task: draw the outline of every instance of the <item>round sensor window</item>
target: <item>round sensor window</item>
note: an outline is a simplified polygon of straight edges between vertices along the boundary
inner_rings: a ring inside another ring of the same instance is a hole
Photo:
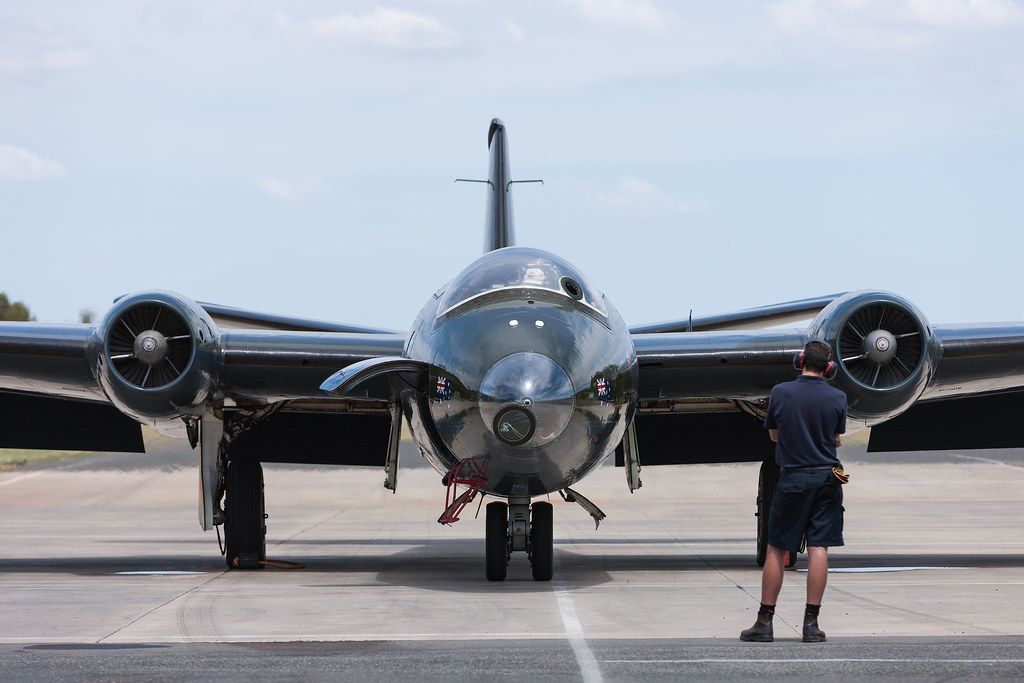
[[[533,415],[528,409],[518,406],[510,406],[501,410],[495,417],[493,426],[494,432],[502,441],[510,445],[522,445],[531,439],[535,430],[535,419]]]

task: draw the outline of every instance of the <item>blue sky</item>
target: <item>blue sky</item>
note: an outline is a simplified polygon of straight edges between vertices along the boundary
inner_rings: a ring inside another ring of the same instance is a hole
[[[28,303],[40,320],[74,320],[81,307],[103,312],[116,294],[150,288],[170,288],[197,299],[282,313],[405,329],[428,296],[481,253],[484,189],[451,181],[485,174],[487,124],[493,115],[508,123],[514,176],[546,181],[514,190],[518,243],[553,250],[580,266],[632,324],[715,312],[849,289],[881,288],[907,295],[934,322],[1024,320],[1018,283],[1024,239],[1024,6],[1013,0],[778,0],[773,2],[613,0],[489,3],[448,0],[409,2],[35,2],[0,6],[0,289]]]

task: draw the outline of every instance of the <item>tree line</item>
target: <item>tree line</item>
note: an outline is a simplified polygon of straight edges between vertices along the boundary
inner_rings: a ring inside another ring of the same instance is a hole
[[[0,321],[33,321],[37,319],[31,312],[27,304],[21,301],[11,301],[6,292],[0,292]],[[79,321],[85,323],[92,323],[96,315],[91,310],[83,309],[79,313]]]

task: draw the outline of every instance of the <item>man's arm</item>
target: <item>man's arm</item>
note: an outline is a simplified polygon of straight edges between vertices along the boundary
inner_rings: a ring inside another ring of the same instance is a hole
[[[778,443],[778,437],[777,421],[774,409],[774,387],[769,396],[769,400],[765,415],[764,424],[765,428],[768,429],[769,435],[772,441]]]
[[[840,447],[842,444],[842,440],[841,436],[845,433],[846,429],[847,412],[848,408],[847,400],[844,394],[841,403],[841,408],[836,429],[835,438],[835,443],[836,447]]]
[[[771,428],[768,430],[770,438],[774,442],[778,443],[778,429]],[[838,434],[837,436],[837,446],[838,444]]]

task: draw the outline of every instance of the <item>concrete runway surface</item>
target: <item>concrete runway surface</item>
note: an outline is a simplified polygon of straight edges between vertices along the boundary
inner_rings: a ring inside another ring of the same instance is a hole
[[[106,455],[0,474],[0,679],[314,679],[567,678],[571,679],[844,677],[934,680],[950,677],[1024,678],[1024,529],[1019,521],[1024,490],[1024,458],[1019,451],[845,457],[854,480],[846,489],[846,548],[835,549],[821,622],[831,641],[823,645],[800,644],[798,629],[804,601],[802,572],[787,573],[772,644],[740,644],[737,632],[751,624],[758,605],[759,571],[753,563],[756,464],[644,468],[642,490],[630,495],[621,469],[601,468],[577,487],[609,514],[598,531],[583,509],[555,498],[556,574],[553,583],[533,582],[525,556],[515,555],[506,583],[489,583],[483,577],[483,519],[473,519],[474,505],[453,528],[437,525],[445,493],[432,469],[404,468],[396,496],[382,489],[378,470],[267,466],[268,556],[306,563],[305,570],[224,571],[214,534],[198,530],[195,497],[197,475],[188,451],[165,450],[149,455]]]

